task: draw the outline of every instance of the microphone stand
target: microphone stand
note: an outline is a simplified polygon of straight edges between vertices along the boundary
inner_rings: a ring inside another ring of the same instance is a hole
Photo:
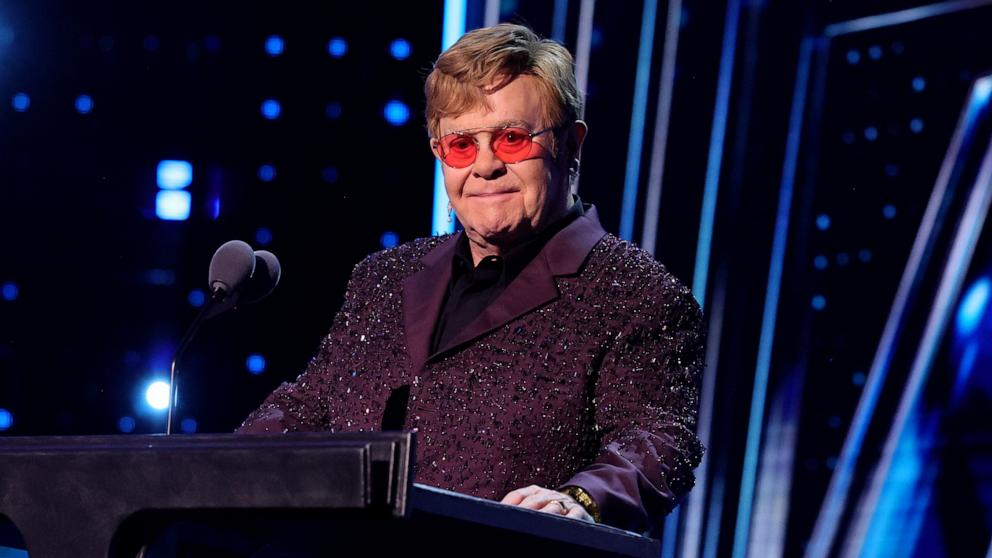
[[[215,288],[210,297],[187,330],[180,342],[171,362],[169,385],[170,392],[165,435],[171,435],[174,413],[178,398],[178,388],[176,380],[177,374],[177,364],[188,347],[203,321],[208,318],[215,305],[223,300],[227,294],[222,288]]]

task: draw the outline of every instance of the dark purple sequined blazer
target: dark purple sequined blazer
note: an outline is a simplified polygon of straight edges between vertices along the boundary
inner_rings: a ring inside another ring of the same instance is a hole
[[[418,430],[416,482],[497,500],[511,490],[533,484],[551,488],[573,485],[585,489],[597,503],[604,523],[636,531],[655,531],[662,518],[692,486],[703,449],[694,434],[703,351],[700,311],[690,292],[647,253],[603,231],[591,206],[586,213],[558,233],[487,309],[443,350],[428,355],[431,337],[450,278],[457,236],[421,239],[369,256],[354,269],[342,307],[317,355],[296,382],[282,385],[241,425],[241,432],[344,431],[377,430],[381,425],[386,400],[394,387],[411,385],[406,427]]]

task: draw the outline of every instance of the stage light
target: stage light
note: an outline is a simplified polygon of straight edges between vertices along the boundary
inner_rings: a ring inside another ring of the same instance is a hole
[[[182,221],[187,220],[190,214],[191,202],[191,196],[189,192],[178,190],[160,190],[156,196],[156,215],[160,220],[177,221]]]
[[[877,45],[872,45],[874,46],[869,47],[868,51],[869,57],[875,60],[879,60],[882,56],[883,52],[881,47]]]
[[[825,269],[828,265],[829,261],[827,257],[823,255],[819,255],[814,258],[814,265],[816,269],[821,270]]]
[[[383,248],[387,249],[395,247],[399,244],[399,238],[398,234],[392,231],[387,231],[381,234],[380,243]]]
[[[183,433],[191,434],[196,432],[198,426],[196,420],[188,417],[183,419],[180,424],[180,428]]]
[[[172,286],[175,282],[175,272],[168,269],[150,269],[145,272],[145,279],[148,284],[159,286]]]
[[[925,90],[926,85],[926,81],[923,77],[919,76],[913,78],[912,82],[912,86],[913,90],[917,92],[921,92]]]
[[[892,220],[896,215],[897,211],[895,205],[888,204],[883,207],[882,213],[884,218],[888,220]]]
[[[170,395],[170,386],[168,382],[161,380],[157,380],[150,383],[145,392],[145,399],[147,404],[153,409],[161,411],[167,409],[169,405]]]
[[[191,162],[180,160],[163,160],[158,163],[156,175],[158,187],[167,190],[179,190],[185,188],[191,184],[193,172]]]
[[[258,375],[264,372],[266,368],[266,361],[263,355],[257,354],[250,354],[246,360],[246,367],[249,372],[254,375]]]
[[[160,47],[160,41],[157,36],[153,35],[147,35],[143,40],[143,48],[147,51],[151,53],[157,52]]]
[[[330,119],[335,120],[341,117],[343,110],[341,104],[337,102],[331,102],[326,105],[325,112],[326,116]]]
[[[6,301],[10,302],[14,301],[18,298],[19,294],[19,289],[16,283],[12,282],[5,282],[0,289],[0,296]]]
[[[341,37],[334,37],[329,41],[327,49],[329,54],[334,58],[341,58],[347,53],[348,47],[347,41]]]
[[[853,65],[858,63],[860,60],[860,53],[856,50],[851,50],[847,52],[846,57],[848,63]]]
[[[398,100],[392,100],[385,105],[383,113],[386,120],[391,124],[395,126],[400,126],[404,124],[409,120],[410,112],[406,104]]]
[[[219,218],[221,210],[221,200],[220,195],[215,193],[209,200],[208,208],[210,212],[209,215],[211,220],[216,220]]]
[[[992,280],[988,277],[982,277],[972,285],[962,299],[956,318],[957,333],[961,336],[968,336],[978,327],[989,306],[989,300],[992,293]]]
[[[206,295],[203,290],[199,289],[194,289],[189,292],[187,297],[187,301],[192,307],[197,308],[202,307],[206,300]]]
[[[897,177],[899,173],[899,168],[897,164],[889,164],[885,165],[884,171],[886,175],[891,178]]]
[[[118,424],[118,428],[120,432],[125,433],[132,433],[136,427],[136,423],[135,419],[129,416],[124,416],[119,419]]]
[[[21,92],[14,94],[12,100],[12,105],[15,111],[19,112],[23,112],[27,111],[30,106],[30,98],[28,94]]]
[[[89,95],[84,94],[77,96],[75,103],[75,107],[77,111],[81,114],[87,114],[93,110],[94,104],[92,99]]]
[[[870,262],[872,258],[872,252],[867,249],[863,249],[858,252],[858,257],[861,262],[866,263]]]
[[[257,243],[262,246],[266,246],[270,244],[273,239],[273,235],[270,229],[263,227],[257,229],[255,236]]]
[[[816,295],[811,299],[811,304],[814,310],[819,311],[824,309],[826,305],[826,298],[821,295]]]
[[[214,35],[207,35],[203,41],[204,47],[209,53],[213,54],[217,54],[220,50],[221,44],[220,38]]]
[[[284,50],[284,41],[280,35],[270,35],[265,42],[265,49],[268,54],[273,57],[281,55]]]
[[[836,255],[836,260],[838,265],[842,267],[847,265],[850,261],[849,255],[845,252],[841,252]]]
[[[434,184],[431,233],[437,235],[453,233],[455,228],[447,207],[449,201],[445,187],[440,160],[435,160]],[[445,0],[443,13],[441,51],[446,50],[456,42],[466,32],[467,22],[467,0]]]
[[[852,376],[852,383],[856,386],[863,386],[865,383],[867,378],[864,373],[859,371],[860,372],[855,372]]]
[[[326,183],[331,184],[335,183],[338,179],[339,173],[335,167],[327,167],[321,170],[321,176],[322,180]]]
[[[923,131],[924,125],[923,120],[919,118],[915,118],[910,121],[910,129],[915,133],[919,133]]]
[[[261,112],[264,118],[271,120],[277,119],[280,115],[281,111],[281,104],[276,99],[265,99],[261,106]]]
[[[8,430],[12,427],[13,423],[13,416],[11,412],[6,409],[0,408],[0,431],[4,431]]]
[[[870,126],[864,130],[864,134],[865,138],[869,141],[875,141],[878,137],[878,130],[874,126]]]
[[[258,177],[261,181],[266,182],[270,182],[275,179],[276,174],[276,170],[274,166],[269,164],[266,164],[259,167],[258,172]]]
[[[820,214],[816,219],[816,225],[819,230],[823,231],[828,230],[831,224],[831,220],[829,216],[825,214]]]
[[[406,39],[399,38],[392,41],[390,45],[390,52],[394,59],[399,60],[404,60],[409,58],[412,49],[410,44]]]

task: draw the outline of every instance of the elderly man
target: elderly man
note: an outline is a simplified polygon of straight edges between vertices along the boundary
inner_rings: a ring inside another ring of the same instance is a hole
[[[464,230],[454,235],[417,240],[367,257],[353,271],[343,305],[317,355],[296,382],[280,386],[240,427],[242,432],[357,431],[380,429],[390,393],[410,386],[405,426],[418,432],[416,481],[518,506],[651,533],[690,487],[703,449],[694,434],[703,343],[700,312],[689,291],[648,254],[602,230],[594,206],[584,205],[571,193],[570,179],[578,173],[580,147],[586,134],[570,53],[559,44],[540,38],[523,26],[503,24],[470,32],[439,57],[425,85],[431,150],[441,162],[451,206]]]

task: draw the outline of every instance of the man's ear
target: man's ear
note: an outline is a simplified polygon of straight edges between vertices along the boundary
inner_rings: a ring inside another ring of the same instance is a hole
[[[587,124],[581,120],[576,120],[571,126],[566,136],[565,144],[569,154],[569,159],[578,158],[582,144],[586,136],[588,129]]]

